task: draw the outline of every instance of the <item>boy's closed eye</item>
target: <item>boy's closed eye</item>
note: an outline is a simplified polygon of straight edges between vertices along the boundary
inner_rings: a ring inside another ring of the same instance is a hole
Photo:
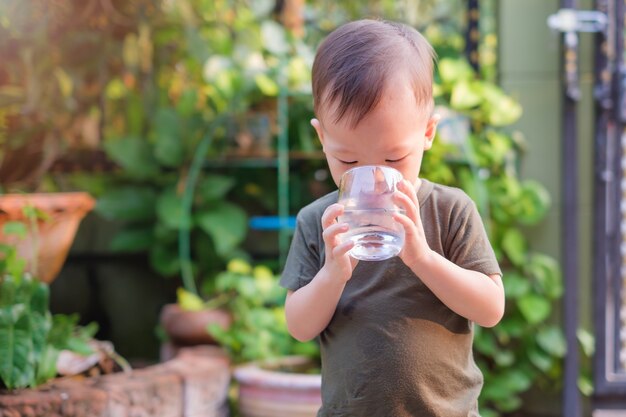
[[[347,165],[353,165],[355,164],[359,162],[357,161],[348,161],[340,160],[339,158],[339,162],[340,162]]]
[[[386,159],[385,162],[390,163],[396,163],[400,162],[406,158],[408,156],[404,156],[396,159]]]

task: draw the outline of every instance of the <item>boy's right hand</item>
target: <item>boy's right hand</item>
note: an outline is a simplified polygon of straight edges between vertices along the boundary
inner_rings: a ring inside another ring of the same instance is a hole
[[[348,231],[348,224],[337,222],[337,217],[343,214],[344,208],[342,205],[335,203],[328,207],[324,212],[321,219],[326,258],[324,266],[329,277],[340,280],[345,283],[350,279],[358,260],[350,257],[348,253],[354,244],[351,240],[341,241],[339,235]]]

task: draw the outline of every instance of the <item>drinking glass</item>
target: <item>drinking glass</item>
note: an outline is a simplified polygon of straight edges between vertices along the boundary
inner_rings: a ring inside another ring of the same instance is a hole
[[[351,256],[359,260],[378,261],[390,258],[397,255],[403,247],[404,241],[404,228],[391,217],[393,212],[405,212],[393,203],[392,196],[397,189],[397,183],[403,179],[400,172],[390,167],[384,166],[368,165],[350,169],[343,174],[340,181],[338,202],[344,206],[344,213],[338,218],[339,222],[347,223],[350,229],[339,236],[342,241],[349,239],[355,243],[354,247],[349,252]]]

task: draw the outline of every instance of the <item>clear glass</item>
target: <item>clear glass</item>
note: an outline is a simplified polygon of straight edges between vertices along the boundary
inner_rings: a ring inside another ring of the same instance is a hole
[[[392,212],[405,212],[393,203],[392,196],[397,189],[397,183],[403,179],[400,172],[390,167],[373,165],[353,168],[345,172],[340,181],[338,202],[344,206],[344,213],[338,220],[349,225],[349,231],[339,236],[344,241],[350,238],[355,244],[349,254],[356,259],[370,261],[378,261],[387,259],[397,255],[401,250],[404,244],[404,227],[392,218]]]

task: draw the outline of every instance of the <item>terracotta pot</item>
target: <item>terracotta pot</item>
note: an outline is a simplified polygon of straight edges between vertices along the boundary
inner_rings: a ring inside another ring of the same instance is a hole
[[[296,356],[290,356],[271,361],[246,364],[235,368],[234,377],[239,384],[239,410],[242,417],[315,417],[321,405],[321,375],[282,371],[279,369],[290,368],[302,368],[310,364],[310,360],[304,357]]]
[[[16,246],[19,255],[27,260],[27,270],[43,282],[50,283],[56,278],[64,263],[81,221],[87,213],[93,209],[95,201],[88,193],[80,192],[66,193],[0,194],[0,242]],[[32,206],[43,212],[48,216],[48,220],[38,220],[37,231],[30,231],[24,240],[14,236],[6,236],[2,234],[2,227],[6,222],[15,221],[28,222],[23,213],[23,209],[28,206]],[[37,270],[32,270],[36,260]]]
[[[218,345],[217,341],[211,336],[207,330],[208,324],[215,323],[225,329],[229,327],[232,321],[231,315],[227,311],[220,309],[209,309],[197,311],[186,311],[181,309],[179,305],[175,304],[167,304],[162,308],[160,316],[160,322],[169,338],[169,343],[162,345],[161,358],[164,361],[173,358],[181,347],[204,345]]]

